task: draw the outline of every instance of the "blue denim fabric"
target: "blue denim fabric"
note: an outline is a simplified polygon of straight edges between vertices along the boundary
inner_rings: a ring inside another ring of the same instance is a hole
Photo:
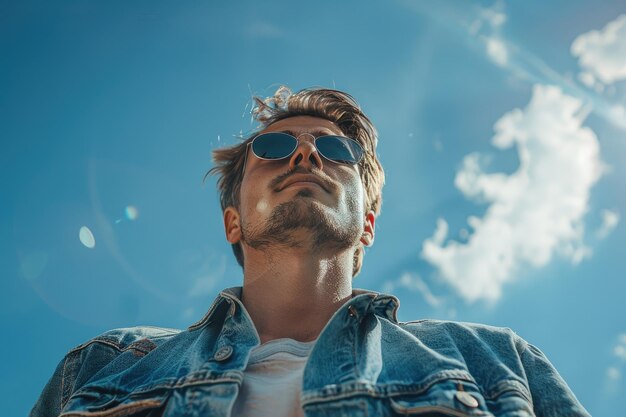
[[[482,325],[432,320],[399,323],[396,317],[399,301],[393,296],[355,290],[355,296],[336,312],[323,330],[310,354],[304,373],[301,400],[306,416],[391,416],[410,415],[433,416],[589,416],[543,353],[510,330]],[[243,374],[251,349],[260,342],[251,319],[239,299],[241,288],[232,288],[221,292],[204,318],[184,331],[145,327],[113,330],[71,350],[61,362],[32,411],[30,416],[229,416],[243,378]]]

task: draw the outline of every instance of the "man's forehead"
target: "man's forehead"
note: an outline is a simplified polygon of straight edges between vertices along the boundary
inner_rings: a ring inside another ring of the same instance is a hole
[[[333,134],[342,135],[343,133],[335,123],[323,118],[311,116],[295,116],[280,120],[267,126],[262,132],[290,132],[296,135],[303,133],[311,133],[317,136],[321,134]]]

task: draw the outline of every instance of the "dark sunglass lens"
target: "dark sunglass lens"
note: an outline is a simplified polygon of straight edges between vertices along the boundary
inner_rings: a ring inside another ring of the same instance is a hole
[[[266,133],[268,134],[263,134],[254,139],[252,146],[252,150],[257,157],[265,159],[281,159],[290,156],[297,146],[297,141],[293,136],[282,133]]]
[[[319,152],[326,158],[336,162],[350,164],[357,164],[361,159],[363,155],[363,149],[357,142],[348,138],[337,136],[322,136],[316,139],[316,145]]]

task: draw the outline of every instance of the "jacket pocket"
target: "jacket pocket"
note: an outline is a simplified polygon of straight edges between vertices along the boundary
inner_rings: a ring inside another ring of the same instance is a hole
[[[478,417],[478,416],[493,417],[487,408],[485,400],[478,388],[474,383],[464,380],[446,379],[437,382],[430,386],[427,391],[414,395],[402,395],[389,397],[390,406],[395,415],[408,416],[425,416]]]
[[[520,382],[512,380],[504,380],[499,383],[485,395],[487,407],[490,411],[496,415],[505,417],[511,415],[525,417],[535,417],[531,396],[526,387]]]

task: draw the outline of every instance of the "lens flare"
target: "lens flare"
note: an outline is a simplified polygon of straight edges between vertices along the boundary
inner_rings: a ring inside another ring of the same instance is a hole
[[[266,200],[265,199],[261,199],[257,204],[256,208],[257,212],[262,213],[262,214],[266,212],[268,208],[268,204]]]
[[[37,279],[42,274],[46,267],[48,263],[49,257],[47,253],[40,251],[36,251],[31,253],[19,256],[20,260],[20,271],[23,277],[31,281]]]
[[[95,238],[93,234],[89,228],[85,226],[82,226],[79,231],[79,239],[82,244],[86,247],[92,250],[95,246]]]
[[[134,206],[130,205],[125,208],[125,214],[127,218],[128,219],[132,221],[136,220],[138,217],[138,213],[139,215],[138,209]]]

